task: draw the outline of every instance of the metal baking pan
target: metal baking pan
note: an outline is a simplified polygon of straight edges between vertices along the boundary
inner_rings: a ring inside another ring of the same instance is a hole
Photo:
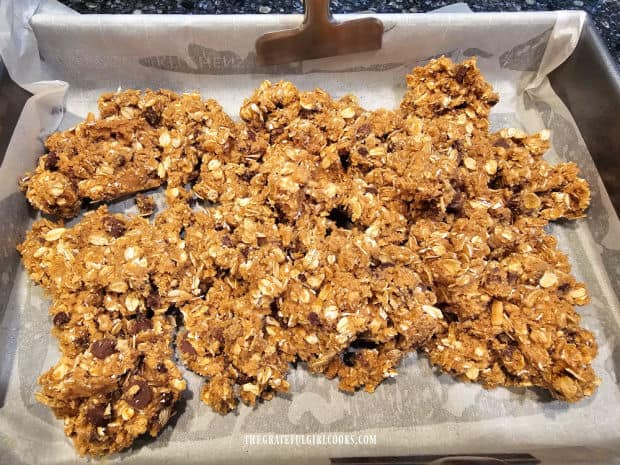
[[[290,399],[280,399],[222,418],[213,414],[189,394],[183,415],[156,440],[145,442],[109,462],[166,464],[171,461],[189,463],[236,463],[243,459],[259,463],[436,464],[607,464],[620,462],[620,435],[600,434],[601,440],[596,440],[596,428],[609,428],[608,418],[589,414],[570,440],[562,441],[564,409],[588,411],[591,401],[568,408],[552,402],[535,411],[528,410],[531,397],[521,403],[520,393],[502,393],[504,404],[475,384],[443,397],[442,402],[452,403],[452,415],[460,402],[487,403],[498,411],[488,418],[472,417],[464,430],[442,410],[423,417],[419,409],[435,401],[423,397],[418,404],[406,385],[431,372],[419,361],[407,360],[396,383],[384,385],[371,398],[362,393],[341,399],[334,386],[325,381],[316,392],[324,400],[313,413],[298,404],[293,412]],[[322,85],[327,75],[331,79],[328,90],[338,94],[363,75],[368,87],[386,107],[399,98],[400,83],[389,81],[401,71],[385,73],[395,63],[376,55],[362,54],[355,58],[319,61],[306,68],[298,63],[271,70],[258,69],[239,49],[238,39],[231,38],[227,49],[216,36],[227,31],[236,37],[247,35],[249,43],[262,33],[295,25],[299,18],[291,17],[153,18],[150,27],[161,28],[159,34],[139,20],[123,17],[34,16],[30,23],[42,44],[40,52],[48,71],[72,84],[72,75],[81,81],[83,107],[73,100],[74,108],[93,108],[97,76],[79,77],[73,73],[87,62],[115,85],[146,87],[154,84],[174,88],[212,86],[216,99],[245,79],[257,84],[263,79],[291,78],[304,88]],[[18,118],[30,94],[15,84],[3,68],[0,77],[0,177],[7,193],[0,198],[0,210],[6,220],[0,223],[0,440],[0,463],[81,463],[62,434],[60,423],[31,397],[37,386],[28,364],[46,368],[56,355],[48,349],[47,301],[31,289],[26,300],[18,297],[26,283],[15,246],[36,216],[16,188],[16,178],[6,176],[7,165],[31,164],[35,158],[21,162],[13,159],[17,146],[40,147],[41,141],[26,139]],[[552,227],[572,258],[588,260],[594,271],[581,276],[595,297],[596,304],[583,310],[587,321],[599,320],[608,353],[599,368],[620,374],[620,331],[616,297],[620,290],[620,250],[616,216],[608,201],[620,210],[620,172],[615,159],[620,150],[620,76],[590,20],[586,19],[573,52],[549,77],[552,87],[571,113],[597,169],[584,171],[596,194],[588,216],[579,227],[562,224]],[[395,26],[405,32],[384,46],[389,51],[406,54],[412,46],[401,39],[409,29],[413,38],[437,37],[437,31],[451,27],[471,31],[461,49],[450,48],[454,40],[439,41],[433,53],[412,53],[402,69],[439,53],[453,54],[455,59],[474,54],[498,56],[485,45],[492,41],[502,42],[501,32],[518,35],[521,29],[546,32],[556,19],[552,14],[475,14],[422,20],[420,15],[379,15],[386,26],[385,40],[394,36]],[[357,448],[249,448],[238,441],[243,434],[300,432],[315,433],[377,431],[377,446]],[[96,48],[96,41],[127,42],[127,49],[110,61],[127,68],[115,74],[106,70],[106,57],[83,54]],[[144,53],[143,47],[132,42],[136,37],[173,36],[177,32],[180,52]],[[134,62],[156,74],[144,79],[132,75]],[[75,50],[52,53],[63,37],[75,45]],[[69,108],[60,127],[68,127],[81,117]],[[314,386],[317,381],[306,375],[296,376],[292,384]],[[609,391],[620,391],[616,377],[611,375],[604,380]],[[97,28],[98,37],[78,38],[88,27]],[[620,413],[620,405],[609,404],[607,415]],[[441,378],[440,388],[457,385],[448,378]],[[558,427],[558,441],[537,438],[553,434]],[[524,49],[535,54],[538,42],[532,42]],[[303,388],[293,389],[292,398],[301,397]],[[500,113],[498,125],[512,121]],[[232,51],[222,52],[214,60],[213,49]],[[587,230],[587,243],[577,229]],[[77,61],[64,68],[70,55]],[[355,64],[342,70],[342,61]],[[532,32],[531,40],[543,40]],[[380,80],[389,80],[385,90]],[[195,40],[183,42],[189,36]]]

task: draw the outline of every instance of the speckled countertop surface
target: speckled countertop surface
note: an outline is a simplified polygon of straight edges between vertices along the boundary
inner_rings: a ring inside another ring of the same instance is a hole
[[[59,0],[63,3],[81,13],[165,13],[188,14],[275,13],[301,13],[303,9],[301,0],[253,0],[249,1],[231,0],[156,0],[152,1],[140,0]],[[474,0],[467,2],[474,11],[539,11],[565,9],[582,9],[590,14],[616,62],[620,65],[620,0]],[[370,11],[390,13],[407,12],[424,12],[455,2],[448,0],[331,0],[333,13],[344,13],[362,11]]]

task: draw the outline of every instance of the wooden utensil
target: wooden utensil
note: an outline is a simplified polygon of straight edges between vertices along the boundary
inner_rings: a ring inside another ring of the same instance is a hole
[[[305,15],[303,23],[298,28],[268,33],[259,37],[256,43],[257,62],[262,65],[280,64],[332,56],[348,54],[380,49],[382,44],[382,37],[384,29],[381,21],[375,18],[363,18],[341,22],[335,21],[331,14],[329,0],[305,0]]]

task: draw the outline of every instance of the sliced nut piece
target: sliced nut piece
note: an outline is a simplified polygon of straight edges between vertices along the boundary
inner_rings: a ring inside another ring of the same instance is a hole
[[[558,277],[552,272],[548,270],[543,274],[543,275],[540,280],[539,283],[543,288],[548,288],[554,286],[558,284]]]
[[[90,244],[98,246],[102,246],[110,244],[109,243],[109,241],[107,237],[103,235],[98,234],[94,234],[90,236],[88,240]]]
[[[159,145],[164,148],[169,146],[171,142],[171,138],[169,133],[166,131],[160,135],[159,140]]]
[[[123,293],[127,291],[128,287],[127,283],[126,283],[122,281],[117,281],[119,282],[114,282],[109,285],[108,287],[111,291],[119,293]]]
[[[213,171],[221,167],[221,162],[217,159],[213,159],[208,162],[207,167],[210,171]]]
[[[574,300],[575,304],[580,305],[584,305],[588,300],[588,294],[587,290],[583,287],[578,287],[570,291],[569,296]]]
[[[526,209],[535,209],[539,208],[541,204],[541,200],[540,199],[536,194],[530,192],[523,195],[523,203]]]
[[[50,242],[58,240],[61,237],[65,234],[67,228],[61,227],[58,228],[52,229],[47,232],[43,237],[46,241],[50,241]]]
[[[125,300],[125,305],[128,311],[132,313],[136,311],[140,304],[140,300],[134,296],[127,296]]]
[[[137,253],[135,247],[130,246],[126,248],[124,252],[124,256],[125,260],[129,261],[136,257],[137,255]]]
[[[423,305],[422,308],[423,311],[430,316],[435,319],[443,319],[443,315],[442,311],[438,308],[434,306],[430,305]]]
[[[124,421],[127,421],[134,417],[135,412],[133,408],[128,406],[127,406],[120,409],[120,414]]]
[[[374,147],[371,149],[369,151],[370,156],[381,156],[386,155],[386,151],[384,147],[382,146],[376,146],[378,147]]]
[[[63,194],[64,190],[62,187],[51,187],[49,191],[51,195],[55,197],[59,197]]]
[[[258,386],[256,384],[250,383],[246,383],[241,386],[242,390],[247,392],[251,392],[253,394],[257,396],[260,395],[260,391]]]
[[[487,174],[492,175],[496,174],[498,165],[496,161],[492,159],[493,160],[489,160],[485,163],[484,168]]]
[[[300,105],[303,109],[308,110],[313,110],[314,108],[314,104],[310,101],[306,99],[302,98],[300,101]]]
[[[494,300],[491,306],[491,322],[493,326],[502,326],[504,318],[503,310],[503,302],[496,300]]]
[[[475,367],[469,367],[465,372],[466,377],[470,380],[473,381],[477,379],[479,374],[479,369]]]
[[[353,108],[349,107],[347,107],[340,112],[340,116],[341,114],[342,118],[347,119],[353,118],[355,115],[355,111]]]
[[[475,170],[477,166],[477,164],[476,160],[470,157],[466,157],[463,161],[464,166],[468,169],[471,170]]]

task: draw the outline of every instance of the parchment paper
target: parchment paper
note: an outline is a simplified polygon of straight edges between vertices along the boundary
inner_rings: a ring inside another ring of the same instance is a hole
[[[55,362],[58,352],[49,333],[48,300],[26,278],[13,250],[33,218],[15,184],[20,174],[33,166],[41,150],[41,139],[58,127],[67,129],[95,108],[100,93],[121,88],[169,88],[179,91],[196,90],[219,101],[229,113],[235,116],[242,101],[263,79],[292,81],[301,89],[321,87],[338,97],[352,91],[366,108],[396,107],[405,89],[405,74],[431,57],[444,54],[457,61],[475,54],[484,74],[502,96],[492,115],[492,128],[511,126],[533,131],[548,127],[553,131],[553,147],[548,159],[576,161],[592,187],[593,197],[588,219],[552,225],[550,229],[559,237],[561,248],[569,254],[577,278],[586,282],[593,297],[592,304],[581,309],[584,325],[595,333],[600,349],[594,365],[603,382],[595,396],[574,405],[553,401],[533,390],[483,389],[475,384],[464,384],[435,373],[424,356],[412,355],[401,365],[397,379],[382,384],[375,393],[345,394],[337,390],[337,383],[299,369],[291,372],[291,394],[222,418],[197,399],[201,380],[187,371],[189,387],[181,414],[155,441],[143,440],[128,452],[106,459],[106,463],[239,463],[242,459],[259,463],[329,463],[329,457],[530,451],[547,463],[612,463],[620,442],[620,391],[616,374],[620,368],[618,293],[620,262],[620,226],[594,164],[572,118],[550,86],[546,76],[573,52],[586,16],[581,12],[377,15],[385,24],[384,48],[380,51],[265,68],[255,66],[253,44],[259,34],[298,25],[300,16],[80,16],[51,1],[1,2],[0,6],[0,51],[12,78],[34,94],[25,107],[0,170],[1,247],[0,296],[7,296],[0,307],[0,463],[81,463],[50,410],[34,401],[37,376]],[[365,447],[337,446],[245,446],[244,433],[318,433],[322,432],[376,433],[377,445]],[[132,211],[127,202],[114,205],[115,210]]]

